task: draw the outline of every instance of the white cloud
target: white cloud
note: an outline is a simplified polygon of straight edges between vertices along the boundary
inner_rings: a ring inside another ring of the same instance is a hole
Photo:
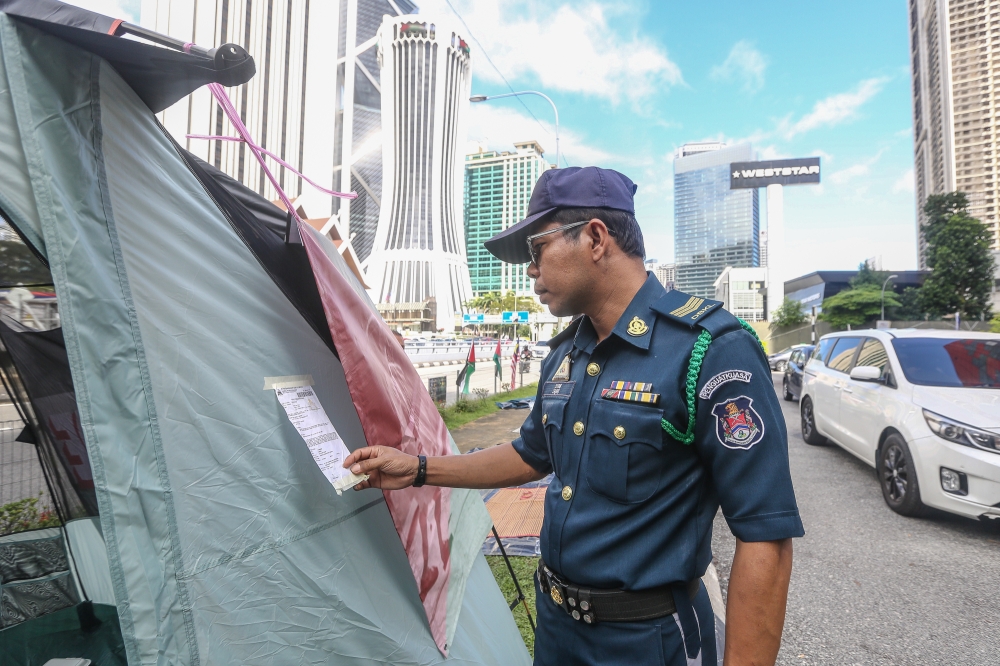
[[[891,189],[893,193],[913,193],[915,190],[914,173],[914,169],[911,168],[904,172],[893,184]]]
[[[791,123],[787,120],[783,122],[783,131],[785,138],[789,140],[798,134],[824,126],[831,126],[856,117],[859,108],[878,93],[889,79],[883,78],[873,78],[862,81],[854,91],[833,95],[817,102],[811,111],[795,123]]]
[[[501,106],[497,103],[470,104],[467,153],[475,152],[478,148],[506,151],[514,150],[514,142],[537,140],[546,151],[545,156],[551,163],[555,163],[556,153],[554,124],[542,119],[538,121],[510,106]],[[570,165],[605,165],[612,160],[619,162],[619,158],[588,144],[579,135],[561,126],[560,131],[560,151]]]
[[[710,78],[723,81],[741,80],[743,89],[749,92],[755,92],[763,88],[767,61],[766,57],[752,45],[749,41],[741,40],[734,45],[723,63],[712,68],[710,72]]]
[[[669,58],[662,46],[647,38],[617,28],[608,21],[622,12],[619,6],[594,2],[553,5],[525,0],[452,0],[455,6],[493,62],[508,79],[532,77],[545,89],[579,93],[607,99],[614,103],[622,99],[638,103],[665,87],[682,83],[680,68]],[[429,0],[420,3],[421,14],[449,19],[457,23],[457,19],[443,0]],[[473,49],[473,75],[494,82],[502,81],[482,54]]]
[[[871,172],[871,168],[880,158],[885,149],[879,151],[872,157],[859,163],[853,165],[832,173],[828,179],[835,184],[844,184],[858,177],[867,175]]]

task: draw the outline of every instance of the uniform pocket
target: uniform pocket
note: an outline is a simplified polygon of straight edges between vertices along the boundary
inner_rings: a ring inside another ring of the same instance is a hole
[[[587,484],[598,494],[619,503],[638,503],[646,500],[659,489],[662,480],[664,459],[663,453],[662,410],[650,406],[599,399],[592,408],[589,420],[589,436],[585,458]]]
[[[556,471],[556,459],[554,455],[554,442],[562,433],[564,425],[565,410],[569,400],[568,396],[542,396],[542,423],[545,440],[553,470]]]

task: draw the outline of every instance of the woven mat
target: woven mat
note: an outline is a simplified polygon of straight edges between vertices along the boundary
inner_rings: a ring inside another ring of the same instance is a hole
[[[486,501],[486,506],[501,538],[538,537],[542,526],[544,511],[544,500],[546,488],[521,488],[501,488]]]

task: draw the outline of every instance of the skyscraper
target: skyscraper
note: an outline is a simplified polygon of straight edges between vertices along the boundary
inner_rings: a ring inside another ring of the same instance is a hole
[[[381,212],[367,271],[371,294],[379,307],[423,303],[435,298],[434,329],[454,330],[454,314],[462,312],[472,294],[460,216],[462,197],[461,149],[465,140],[465,124],[471,83],[470,50],[462,35],[446,25],[418,16],[385,17],[378,36],[378,53],[384,87],[382,98],[384,178]]]
[[[502,262],[487,251],[483,243],[492,236],[524,219],[533,187],[541,175],[550,166],[543,157],[544,150],[538,142],[532,140],[515,144],[515,152],[480,151],[466,156],[465,171],[464,215],[465,240],[472,290],[475,295],[496,291],[504,293],[511,289],[519,295],[534,296],[532,282],[526,274],[527,265],[515,265]]]
[[[991,228],[993,249],[1000,249],[1000,180],[1000,150],[997,118],[1000,96],[996,83],[1000,78],[1000,3],[996,0],[909,0],[909,11],[914,128],[915,186],[917,209],[918,260],[920,268],[926,268],[926,247],[920,227],[926,220],[922,209],[928,195],[959,190],[966,193],[970,202],[969,213]]]
[[[358,192],[358,198],[350,202],[320,194],[282,167],[271,163],[279,184],[292,197],[302,195],[310,214],[338,215],[340,231],[362,261],[368,258],[377,225],[382,187],[380,73],[376,61],[375,36],[384,16],[413,12],[416,6],[409,0],[282,0],[200,3],[189,0],[143,0],[140,23],[146,27],[210,48],[230,41],[242,45],[254,58],[258,74],[247,83],[227,91],[251,134],[261,146],[273,152],[313,180],[333,190]],[[161,121],[182,146],[272,201],[278,197],[247,146],[241,143],[187,139],[188,134],[233,136],[237,135],[205,87],[158,115]]]
[[[759,265],[759,202],[757,189],[730,189],[729,163],[754,160],[754,154],[750,143],[728,147],[719,143],[685,144],[677,151],[674,162],[674,180],[676,289],[703,298],[714,298],[714,283],[726,267],[755,267]]]

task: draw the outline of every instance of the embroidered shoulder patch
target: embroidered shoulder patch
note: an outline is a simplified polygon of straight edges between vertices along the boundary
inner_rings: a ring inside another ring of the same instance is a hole
[[[753,400],[746,396],[740,396],[714,405],[712,412],[716,417],[716,430],[717,438],[723,446],[733,449],[749,449],[763,438],[764,430],[764,424],[759,414],[752,407]]]
[[[741,370],[730,370],[718,374],[709,379],[699,393],[699,398],[704,399],[710,398],[717,389],[723,384],[734,381],[749,383],[752,377],[752,372]]]

